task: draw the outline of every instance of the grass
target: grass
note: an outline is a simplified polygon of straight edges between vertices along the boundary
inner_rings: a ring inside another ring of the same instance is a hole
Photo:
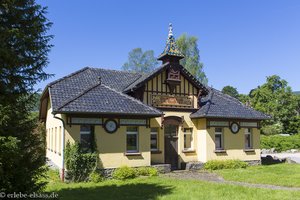
[[[195,199],[212,200],[218,199],[219,200],[253,200],[251,199],[260,200],[268,199],[281,200],[300,199],[300,192],[293,191],[273,190],[253,188],[249,188],[240,186],[220,184],[199,181],[185,180],[179,180],[161,177],[142,177],[124,181],[113,180],[109,180],[99,183],[63,183],[59,181],[57,173],[50,171],[50,180],[46,190],[48,192],[54,192],[58,193],[60,199],[75,200],[90,199],[88,200],[99,199],[111,200],[118,199],[126,200],[132,199],[141,200],[139,199],[176,200],[191,200]]]
[[[226,180],[254,183],[269,184],[283,186],[300,187],[300,164],[289,164],[284,163],[284,164],[265,165],[255,166],[251,166],[245,169],[226,169],[213,171],[220,175]]]

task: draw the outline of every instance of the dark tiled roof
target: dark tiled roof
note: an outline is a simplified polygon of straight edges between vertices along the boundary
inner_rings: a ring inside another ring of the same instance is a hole
[[[122,113],[146,115],[161,115],[160,111],[157,110],[150,106],[146,105],[139,101],[127,95],[122,93],[123,90],[143,75],[143,74],[120,71],[86,67],[80,70],[53,82],[48,85],[50,93],[53,110],[55,112],[83,112],[100,113],[109,112],[114,113],[118,111]],[[92,109],[91,110],[91,105],[95,106],[94,101],[100,104]],[[98,101],[107,99],[110,104],[101,102]],[[101,87],[94,87],[98,85],[101,78]],[[122,110],[120,106],[118,102],[122,102]],[[100,94],[96,95],[94,91],[98,91]],[[108,108],[100,107],[105,105]],[[115,111],[111,109],[115,107]]]
[[[258,120],[269,119],[270,117],[243,104],[239,101],[238,100],[215,89],[211,88],[208,90],[210,90],[209,94],[205,97],[201,99],[201,104],[200,102],[201,107],[199,110],[189,116],[192,118],[215,118],[248,119],[256,119]]]
[[[64,112],[71,113],[79,113],[84,111],[86,113],[94,113],[115,114],[120,114],[143,115],[147,115],[160,116],[162,112],[152,107],[148,106],[137,100],[127,95],[117,91],[105,85],[101,84],[97,84],[69,102],[68,102],[59,108],[58,111],[64,113]]]

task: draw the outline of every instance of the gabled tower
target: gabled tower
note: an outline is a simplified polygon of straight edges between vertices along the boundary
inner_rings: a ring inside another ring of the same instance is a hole
[[[179,64],[180,59],[184,58],[184,56],[179,49],[176,43],[176,41],[173,35],[173,28],[171,22],[169,25],[169,31],[168,38],[166,44],[166,46],[163,52],[158,58],[158,60],[160,60],[164,63],[162,64],[169,63],[169,67],[167,69],[167,73],[166,82],[170,90],[170,92],[172,95],[177,85],[179,85],[181,81],[180,72],[180,66],[179,68],[180,62]]]
[[[158,60],[160,60],[164,63],[168,62],[172,63],[176,63],[179,64],[179,60],[183,58],[184,58],[184,56],[179,49],[176,43],[176,41],[173,35],[173,28],[171,22],[169,25],[169,31],[168,38],[166,44],[166,46],[164,50],[160,56],[159,55]]]

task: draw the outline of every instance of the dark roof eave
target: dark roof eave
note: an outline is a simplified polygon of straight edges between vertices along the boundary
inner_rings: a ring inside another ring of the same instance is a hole
[[[71,111],[53,111],[52,114],[83,114],[98,115],[102,115],[107,116],[112,115],[116,116],[114,115],[125,116],[137,116],[152,117],[150,118],[155,117],[161,117],[163,113],[158,114],[136,113],[123,113],[109,112],[111,113],[107,112],[87,112]]]
[[[191,119],[207,118],[214,118],[229,119],[234,119],[249,120],[267,120],[272,118],[270,117],[255,117],[257,118],[253,117],[244,117],[228,116],[211,116],[203,115],[201,116],[190,116]]]

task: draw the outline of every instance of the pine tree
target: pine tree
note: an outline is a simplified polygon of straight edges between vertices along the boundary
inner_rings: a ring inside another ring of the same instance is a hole
[[[0,147],[7,147],[0,150],[0,191],[9,192],[27,192],[39,191],[46,184],[40,181],[40,177],[45,173],[45,161],[44,132],[41,127],[38,131],[34,131],[37,126],[37,120],[32,118],[30,115],[34,105],[34,85],[40,81],[48,79],[50,75],[43,70],[48,63],[48,53],[51,47],[49,42],[53,36],[47,34],[51,24],[45,16],[47,8],[37,4],[34,0],[1,0],[0,7]],[[6,159],[7,155],[10,159]],[[13,148],[13,151],[8,150]]]

